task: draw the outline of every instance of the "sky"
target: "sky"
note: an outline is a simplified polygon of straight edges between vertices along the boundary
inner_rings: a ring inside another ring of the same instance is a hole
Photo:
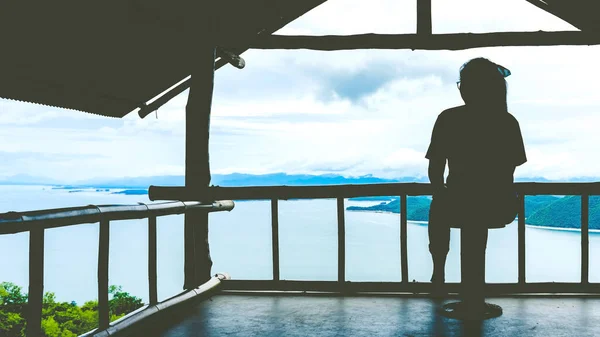
[[[530,47],[482,48],[460,51],[365,50],[337,52],[254,50],[243,53],[247,68],[240,70],[227,65],[216,72],[210,136],[211,169],[214,174],[238,172],[258,174],[280,172],[318,174],[333,173],[347,176],[372,175],[382,177],[427,176],[427,161],[424,157],[436,117],[444,109],[463,104],[456,86],[460,66],[469,59],[482,56],[507,67],[513,74],[507,78],[509,111],[519,120],[529,161],[517,169],[516,177],[541,177],[558,180],[584,176],[600,176],[600,156],[594,155],[600,140],[600,97],[597,93],[600,70],[596,62],[600,57],[600,47],[577,46],[573,47]],[[143,120],[134,111],[122,119],[106,118],[74,111],[0,99],[0,178],[20,174],[39,176],[66,182],[100,178],[184,174],[186,91]],[[416,0],[330,0],[276,33],[285,35],[304,34],[414,33],[416,29]],[[577,30],[570,25],[522,0],[487,1],[473,0],[432,0],[433,33],[558,30]]]

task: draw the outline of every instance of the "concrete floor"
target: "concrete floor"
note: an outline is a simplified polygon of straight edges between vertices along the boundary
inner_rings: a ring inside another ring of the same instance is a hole
[[[481,322],[466,323],[441,316],[435,311],[440,303],[426,298],[416,298],[381,296],[367,296],[346,297],[297,295],[275,296],[255,296],[222,294],[200,303],[175,325],[164,331],[154,331],[147,336],[162,337],[201,336],[369,336],[512,336],[600,336],[600,298],[545,298],[541,297],[509,298],[491,298],[486,301],[502,306],[504,310],[503,316]]]

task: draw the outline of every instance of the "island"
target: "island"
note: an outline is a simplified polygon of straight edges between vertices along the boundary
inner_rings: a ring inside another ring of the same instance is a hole
[[[544,195],[542,196],[525,196],[525,217],[527,225],[558,228],[579,229],[581,225],[581,196],[554,196]],[[431,197],[423,196],[407,197],[407,219],[411,221],[429,221],[429,208],[431,201]],[[383,202],[377,205],[369,206],[353,206],[347,207],[347,211],[360,211],[381,212],[400,213],[400,199],[395,199],[388,202]],[[589,229],[596,230],[600,230],[600,196],[590,196],[589,201]]]

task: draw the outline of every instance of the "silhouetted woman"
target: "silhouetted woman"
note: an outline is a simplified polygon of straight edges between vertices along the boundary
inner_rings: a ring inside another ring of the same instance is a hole
[[[505,79],[511,73],[507,69],[484,58],[476,58],[464,64],[460,70],[460,80],[457,84],[465,105],[445,110],[438,116],[432,132],[431,143],[426,155],[429,160],[429,178],[434,189],[429,222],[429,246],[434,265],[432,281],[438,287],[444,283],[444,272],[446,257],[449,249],[450,227],[461,228],[461,280],[467,292],[463,292],[463,304],[475,312],[483,309],[484,302],[483,289],[485,282],[485,252],[489,228],[501,228],[514,221],[517,211],[517,199],[513,184],[513,175],[516,167],[527,161],[519,123],[507,110],[507,87]],[[447,161],[449,172],[445,185],[443,177]]]

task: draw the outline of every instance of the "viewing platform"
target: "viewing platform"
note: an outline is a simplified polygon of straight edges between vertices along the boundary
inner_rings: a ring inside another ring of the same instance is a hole
[[[244,294],[222,293],[202,302],[197,303],[183,313],[181,319],[172,322],[170,326],[142,335],[156,337],[213,336],[386,336],[580,336],[600,336],[600,326],[596,323],[600,317],[600,299],[595,297],[514,296],[487,299],[504,308],[504,314],[500,317],[484,321],[463,321],[447,318],[437,313],[441,303],[422,297],[391,295],[337,296],[329,294],[308,295],[281,293],[266,293]]]
[[[0,219],[0,235],[30,231],[30,278],[27,320],[32,324],[40,324],[43,288],[44,229],[90,223],[100,223],[98,268],[99,329],[90,332],[84,336],[182,336],[253,335],[279,336],[400,335],[408,336],[489,334],[494,335],[520,334],[546,336],[592,336],[598,334],[593,324],[600,314],[600,283],[589,283],[589,196],[600,194],[600,185],[596,183],[516,183],[521,205],[518,218],[518,282],[485,284],[488,300],[505,308],[502,317],[481,321],[463,321],[444,317],[440,313],[442,304],[456,298],[461,286],[460,282],[445,284],[449,295],[443,300],[429,298],[433,286],[428,282],[411,282],[408,274],[407,197],[431,194],[429,184],[407,183],[313,186],[292,187],[286,186],[228,188],[212,187],[207,190],[207,195],[231,200],[266,199],[271,201],[272,255],[273,276],[271,280],[230,279],[228,275],[217,274],[209,280],[167,300],[158,303],[156,292],[156,217],[197,212],[228,211],[234,209],[234,202],[225,200],[208,203],[183,201],[130,205],[91,206],[17,213],[4,213]],[[581,281],[534,283],[525,281],[525,241],[524,196],[538,194],[581,196]],[[338,281],[310,281],[284,280],[280,278],[279,249],[279,200],[337,198],[338,244]],[[401,279],[396,282],[351,282],[346,279],[345,199],[349,197],[395,195],[400,198],[400,261]],[[148,218],[148,274],[150,303],[118,320],[109,323],[108,296],[108,235],[111,221]],[[150,197],[170,198],[164,194],[176,193],[178,199],[197,198],[186,194],[185,189],[150,187]],[[187,255],[185,270],[187,280],[191,265],[203,260],[201,248],[191,259]]]

